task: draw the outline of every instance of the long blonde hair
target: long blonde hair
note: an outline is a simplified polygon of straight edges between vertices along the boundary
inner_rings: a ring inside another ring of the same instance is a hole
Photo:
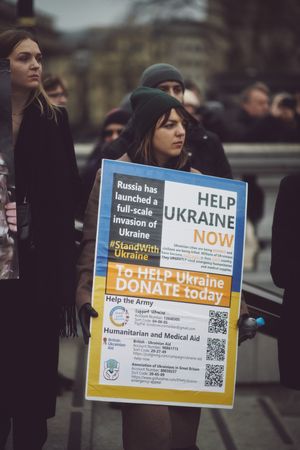
[[[8,58],[16,46],[17,46],[24,40],[29,39],[35,42],[39,47],[39,42],[33,34],[26,30],[18,29],[9,29],[0,34],[0,58]],[[32,91],[30,95],[26,104],[26,107],[35,101],[38,103],[41,113],[42,114],[47,114],[48,117],[57,120],[57,112],[60,110],[52,104],[41,83],[37,88]]]

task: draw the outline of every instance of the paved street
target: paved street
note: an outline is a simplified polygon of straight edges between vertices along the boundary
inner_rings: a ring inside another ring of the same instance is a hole
[[[204,409],[199,430],[197,444],[201,450],[258,450],[292,450],[300,449],[300,392],[292,391],[280,387],[277,383],[255,384],[239,383],[237,387],[235,405],[233,410]],[[75,377],[75,388],[73,392],[65,392],[58,400],[57,417],[49,422],[49,440],[45,450],[122,450],[120,409],[112,408],[108,403],[86,401],[83,394],[86,359],[86,348],[81,344],[81,340],[66,341],[62,346],[61,370],[64,374]],[[247,342],[239,351],[247,351],[247,346],[251,346],[253,342]]]
[[[197,442],[201,450],[278,450],[293,450],[300,449],[300,392],[289,390],[281,387],[276,383],[238,383],[237,387],[235,404],[233,410],[203,409]],[[60,371],[65,375],[74,378],[75,382],[73,391],[66,391],[58,397],[56,417],[49,420],[49,438],[44,450],[121,450],[121,417],[120,410],[112,408],[109,404],[100,402],[92,402],[84,400],[84,379],[86,363],[86,347],[81,343],[81,339],[62,340],[61,349]],[[240,351],[247,351],[247,345],[251,346],[253,342],[246,342]],[[7,450],[12,448],[10,443]]]

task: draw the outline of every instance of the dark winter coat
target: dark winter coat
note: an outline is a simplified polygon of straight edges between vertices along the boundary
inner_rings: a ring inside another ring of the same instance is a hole
[[[256,131],[260,124],[262,119],[250,116],[244,109],[239,107],[235,108],[232,108],[215,117],[215,119],[210,125],[210,129],[217,134],[220,139],[224,142],[258,142],[258,136]]]
[[[287,123],[281,119],[270,115],[260,118],[254,117],[250,115],[242,108],[233,108],[216,116],[208,125],[208,129],[216,133],[223,142],[265,143],[282,142],[300,142],[300,130],[298,117],[296,116],[293,123]]]
[[[286,122],[280,118],[269,115],[259,121],[257,125],[252,137],[252,141],[254,142],[254,137],[256,142],[289,143],[295,143],[300,142],[300,128],[296,118],[291,122]]]
[[[300,303],[300,291],[299,287],[300,277],[300,264],[299,260],[300,250],[300,207],[299,203],[300,191],[300,174],[287,176],[281,182],[275,208],[272,233],[272,246],[271,269],[272,278],[277,286],[284,289],[284,294],[278,341],[278,351],[280,375],[281,383],[288,387],[296,389],[300,389],[300,368],[298,358]]]
[[[42,115],[36,103],[32,103],[25,111],[14,152],[15,160],[16,192],[17,207],[26,198],[30,204],[32,218],[31,225],[31,238],[24,241],[18,240],[20,276],[18,280],[0,280],[1,323],[0,332],[0,356],[1,360],[0,383],[0,414],[27,414],[32,411],[43,417],[54,416],[57,387],[57,372],[59,333],[66,324],[64,311],[72,312],[74,303],[75,281],[75,255],[74,218],[75,204],[79,186],[79,180],[71,135],[65,110],[57,113],[57,123],[46,115]]]

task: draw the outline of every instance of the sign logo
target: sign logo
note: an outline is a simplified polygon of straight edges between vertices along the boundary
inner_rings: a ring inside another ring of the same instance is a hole
[[[116,380],[119,376],[119,370],[120,366],[119,362],[113,359],[108,359],[110,360],[105,361],[103,375],[106,380]]]
[[[129,318],[129,314],[127,309],[125,307],[121,306],[115,306],[110,312],[110,319],[113,325],[118,326],[116,327],[121,327],[125,326],[128,322]]]

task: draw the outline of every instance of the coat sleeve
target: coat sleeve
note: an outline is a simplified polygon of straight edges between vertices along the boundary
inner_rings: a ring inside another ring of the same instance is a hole
[[[215,162],[215,174],[213,175],[224,178],[232,179],[232,170],[226,155],[222,144],[218,136],[212,133],[208,133],[210,134],[211,143],[212,142],[215,149],[215,153],[216,157]]]
[[[81,195],[81,181],[79,175],[75,153],[73,140],[69,123],[69,120],[67,112],[65,108],[59,108],[59,112],[57,114],[58,120],[58,124],[60,128],[64,145],[64,149],[68,162],[68,169],[70,174],[71,180],[72,190],[73,190],[72,194],[75,208],[78,208]]]
[[[271,263],[271,273],[274,283],[281,288],[291,288],[299,285],[300,273],[299,255],[300,247],[300,237],[299,232],[300,228],[299,209],[296,200],[299,199],[300,189],[300,177],[287,176],[281,182],[276,202],[273,221],[272,232]]]
[[[100,169],[96,175],[94,185],[90,195],[84,219],[83,232],[83,236],[81,244],[80,253],[78,260],[77,267],[78,283],[76,295],[76,304],[78,311],[84,303],[90,303],[91,299],[93,279],[93,274],[95,251],[96,235],[98,208],[100,185]]]
[[[232,179],[232,173],[231,168],[220,140],[217,135],[209,131],[203,130],[199,124],[199,128],[196,127],[190,131],[187,137],[187,148],[191,151],[192,155],[191,162],[193,167],[205,174],[225,178]]]

